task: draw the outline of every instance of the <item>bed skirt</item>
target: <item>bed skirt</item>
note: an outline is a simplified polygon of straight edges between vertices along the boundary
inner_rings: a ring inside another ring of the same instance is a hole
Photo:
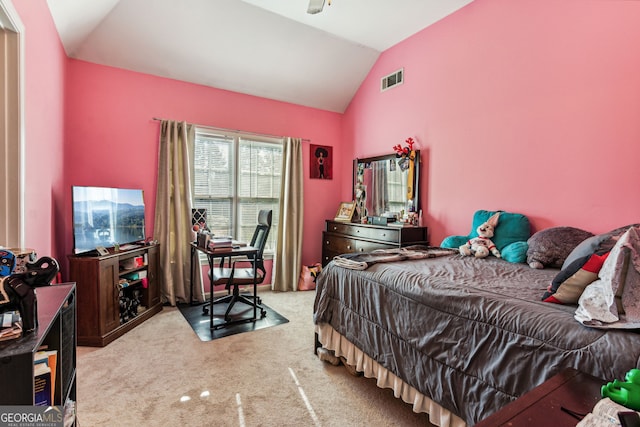
[[[466,427],[465,421],[448,410],[439,405],[375,361],[327,324],[323,323],[315,326],[315,330],[318,335],[318,339],[324,348],[334,351],[335,355],[344,357],[349,365],[353,366],[366,377],[376,379],[376,385],[380,388],[388,388],[392,389],[396,398],[400,398],[405,402],[412,405],[413,411],[417,413],[427,413],[432,424],[441,427]]]

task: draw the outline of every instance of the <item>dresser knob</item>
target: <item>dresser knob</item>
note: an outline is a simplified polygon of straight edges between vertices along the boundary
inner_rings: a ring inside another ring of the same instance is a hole
[[[351,250],[352,249],[350,245],[348,245],[347,248],[349,250]]]
[[[362,252],[364,251],[364,248],[360,248],[359,251]]]

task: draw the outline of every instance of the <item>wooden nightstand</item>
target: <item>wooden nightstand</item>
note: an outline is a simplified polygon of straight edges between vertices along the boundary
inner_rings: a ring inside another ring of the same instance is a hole
[[[535,426],[573,427],[580,421],[561,409],[561,407],[580,414],[588,414],[601,398],[600,389],[607,381],[596,378],[573,369],[567,369],[551,378],[532,390],[526,393],[497,412],[475,425],[477,427],[487,427],[508,426],[512,427]]]

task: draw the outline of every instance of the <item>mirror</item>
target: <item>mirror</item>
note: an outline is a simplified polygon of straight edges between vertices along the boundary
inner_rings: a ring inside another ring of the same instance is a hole
[[[413,211],[419,212],[420,208],[418,194],[420,151],[416,150],[413,157],[399,157],[395,154],[358,159],[354,159],[353,194],[353,199],[356,203],[356,211],[353,217],[357,220],[365,216],[381,216],[394,215],[402,211],[407,212]]]

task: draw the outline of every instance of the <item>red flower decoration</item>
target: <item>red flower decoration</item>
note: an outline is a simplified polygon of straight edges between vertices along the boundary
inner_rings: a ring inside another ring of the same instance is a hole
[[[413,150],[413,146],[415,143],[415,141],[411,136],[404,141],[407,143],[407,147],[403,147],[399,144],[395,145],[393,148],[396,153],[397,157],[400,157],[409,155]]]

